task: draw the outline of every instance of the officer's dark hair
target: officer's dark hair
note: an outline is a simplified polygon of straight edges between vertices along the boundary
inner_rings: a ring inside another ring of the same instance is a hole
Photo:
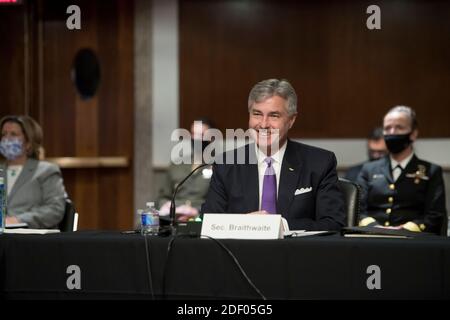
[[[368,136],[368,140],[379,140],[384,138],[383,131],[383,127],[376,127],[372,129]]]
[[[386,115],[387,115],[393,112],[402,112],[408,115],[411,121],[411,126],[412,130],[414,130],[418,128],[418,122],[417,120],[415,111],[411,108],[407,106],[400,105],[392,108],[388,111]]]

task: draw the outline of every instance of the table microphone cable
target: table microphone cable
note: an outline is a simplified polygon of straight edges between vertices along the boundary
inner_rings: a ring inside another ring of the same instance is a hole
[[[267,300],[265,296],[262,293],[256,286],[246,273],[245,271],[240,264],[238,260],[230,250],[220,241],[219,240],[209,236],[202,236],[203,238],[207,238],[213,241],[218,244],[221,248],[225,250],[230,257],[231,257],[235,264],[238,268],[240,272],[244,277],[250,286],[263,300]]]
[[[166,258],[163,270],[162,287],[162,299],[165,300],[166,298],[166,280],[167,270],[169,263],[170,256],[172,249],[173,244],[176,238],[179,237],[183,237],[179,235],[173,235],[170,240],[168,244],[166,255]]]
[[[238,268],[240,272],[246,280],[250,286],[257,294],[260,297],[264,300],[267,300],[260,290],[255,286],[253,282],[248,276],[240,264],[238,260],[234,255],[223,243],[216,239],[208,236],[202,236],[202,238],[207,238],[213,241],[219,245],[232,259],[234,263]],[[168,245],[166,257],[166,261],[163,272],[162,295],[164,300],[166,297],[166,291],[165,291],[167,268],[170,258],[172,249],[176,238],[180,238],[193,237],[188,235],[176,235],[170,240]]]
[[[155,300],[154,290],[153,285],[151,269],[149,257],[149,250],[148,239],[147,235],[144,235],[146,258],[146,263],[147,273],[149,285],[149,289],[151,294],[152,300]]]

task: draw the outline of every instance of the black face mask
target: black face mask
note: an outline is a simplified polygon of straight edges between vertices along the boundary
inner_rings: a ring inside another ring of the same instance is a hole
[[[389,151],[393,154],[397,154],[403,151],[407,148],[409,147],[412,142],[410,138],[411,132],[406,134],[388,135],[384,135],[384,139],[387,147]]]

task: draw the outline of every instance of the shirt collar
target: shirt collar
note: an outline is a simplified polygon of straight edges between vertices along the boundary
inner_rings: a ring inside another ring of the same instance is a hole
[[[412,152],[409,156],[400,162],[398,162],[391,157],[393,156],[390,156],[391,166],[392,170],[393,169],[398,165],[400,165],[402,169],[403,170],[404,170],[414,155],[414,152]]]
[[[284,145],[274,154],[270,156],[274,161],[281,164],[286,150],[287,144],[288,142],[286,141]],[[255,143],[256,154],[257,156],[258,164],[262,164],[267,157],[267,155],[261,151]]]

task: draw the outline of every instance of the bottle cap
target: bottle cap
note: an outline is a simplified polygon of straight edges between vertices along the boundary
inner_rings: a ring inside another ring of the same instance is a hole
[[[147,202],[146,205],[148,207],[154,207],[155,203],[154,205],[154,202]]]

